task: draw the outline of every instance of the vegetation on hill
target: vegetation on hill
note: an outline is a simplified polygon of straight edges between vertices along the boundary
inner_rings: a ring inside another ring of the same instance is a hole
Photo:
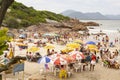
[[[7,12],[7,13],[3,22],[3,24],[11,28],[17,28],[24,27],[28,27],[28,26],[37,24],[41,22],[44,22],[45,24],[47,18],[48,19],[54,20],[59,22],[64,20],[68,20],[69,18],[64,16],[60,14],[52,13],[54,12],[44,11],[38,11],[31,7],[28,7],[22,4],[23,3],[14,2],[10,7]]]
[[[8,29],[6,28],[2,28],[4,29],[0,29],[0,55],[3,54],[3,51],[8,48],[8,45],[6,45],[6,42],[10,40],[10,37],[7,36]]]

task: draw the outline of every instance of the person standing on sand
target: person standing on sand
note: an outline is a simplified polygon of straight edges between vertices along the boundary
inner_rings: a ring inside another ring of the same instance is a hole
[[[51,55],[50,50],[51,49],[47,49],[47,56]]]
[[[106,37],[106,45],[108,45],[109,41],[109,37],[106,35],[105,39]]]
[[[90,71],[94,71],[94,69],[96,62],[96,57],[92,52],[91,58]]]

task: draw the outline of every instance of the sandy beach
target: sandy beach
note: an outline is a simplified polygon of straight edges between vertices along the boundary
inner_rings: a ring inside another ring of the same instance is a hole
[[[103,65],[101,59],[98,60],[100,61],[96,64],[95,69],[94,71],[89,71],[89,66],[86,67],[86,71],[76,72],[71,73],[73,74],[70,78],[64,79],[62,80],[119,80],[120,69],[117,69],[105,67]],[[25,63],[24,72],[20,72],[19,75],[17,72],[15,76],[12,75],[14,74],[7,74],[3,76],[7,79],[4,80],[23,80],[23,76],[24,78],[24,80],[42,80],[42,79],[44,75],[41,75],[40,73],[40,69],[43,68],[44,68],[44,64],[39,64],[36,62],[30,62],[26,61],[25,60],[24,65]],[[15,46],[15,56],[26,56],[26,51],[25,49],[21,50],[19,48],[16,44]],[[60,80],[58,76],[54,76],[53,72],[48,72],[50,71],[46,72],[46,76],[47,80]],[[59,53],[60,51],[61,50],[65,48],[65,45],[59,45],[55,43],[53,44],[55,47],[55,49],[53,49]],[[42,56],[45,56],[47,54],[47,50],[43,47],[42,48],[41,46],[39,51]],[[116,46],[112,48],[108,48],[111,50],[109,51],[115,51],[115,49],[119,49],[118,50],[120,49],[120,45],[118,44],[116,44]],[[82,40],[85,42],[93,40],[91,41],[97,41],[92,37],[94,36],[90,36],[89,38]],[[28,44],[28,48],[34,46],[36,46],[36,44],[30,43]],[[120,56],[119,54],[118,58],[119,64],[120,62]],[[17,43],[12,42],[15,44]],[[99,54],[100,53],[96,54],[99,55]]]

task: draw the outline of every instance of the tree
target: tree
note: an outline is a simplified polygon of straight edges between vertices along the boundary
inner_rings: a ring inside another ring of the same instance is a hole
[[[10,37],[7,36],[8,29],[6,28],[2,28],[4,29],[0,29],[0,55],[3,54],[3,50],[7,49],[8,47],[8,45],[6,45],[6,41],[9,41]]]
[[[0,28],[2,23],[2,22],[6,13],[6,12],[9,7],[14,1],[15,0],[0,0]]]

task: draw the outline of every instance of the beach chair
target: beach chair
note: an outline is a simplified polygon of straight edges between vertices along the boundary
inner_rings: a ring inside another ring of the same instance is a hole
[[[61,71],[60,69],[59,77],[60,79],[64,77],[65,78],[67,78],[67,71],[62,69]]]
[[[77,64],[74,64],[73,66],[75,70],[75,72],[77,72],[81,69],[81,65]]]
[[[71,77],[72,75],[73,69],[69,68],[71,67],[66,67],[67,71],[67,77]]]
[[[71,70],[67,71],[67,76],[68,78],[72,76],[73,75],[72,71],[73,73],[73,69],[69,69]]]
[[[59,72],[59,68],[55,68],[54,72],[54,76],[57,76]]]

